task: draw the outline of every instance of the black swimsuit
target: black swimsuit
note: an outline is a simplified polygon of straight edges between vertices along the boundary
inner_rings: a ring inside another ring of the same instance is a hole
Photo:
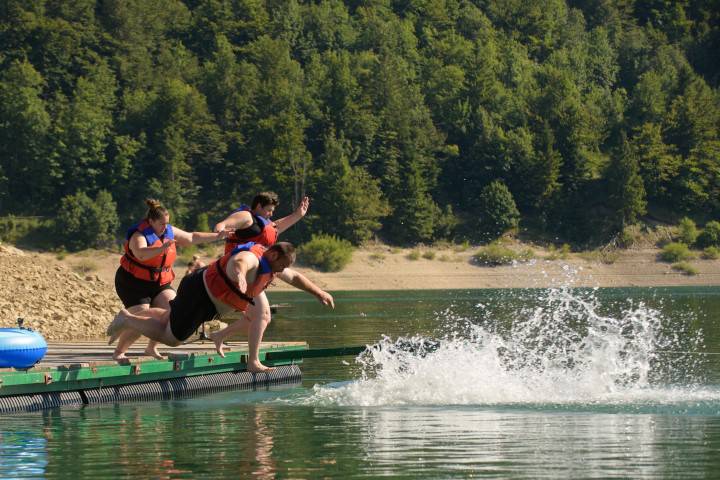
[[[207,292],[203,278],[206,268],[202,268],[184,277],[179,285],[176,298],[170,301],[170,324],[173,335],[178,340],[183,341],[191,336],[204,322],[212,320],[217,314],[217,310]]]

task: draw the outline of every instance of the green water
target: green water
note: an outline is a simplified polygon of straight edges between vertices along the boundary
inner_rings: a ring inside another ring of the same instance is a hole
[[[419,335],[451,346],[451,350],[434,357],[380,358],[371,369],[355,363],[352,357],[306,360],[301,388],[226,393],[183,400],[55,410],[37,414],[5,415],[0,420],[0,478],[339,478],[466,478],[483,476],[493,478],[715,478],[720,467],[720,357],[720,303],[720,288],[668,288],[664,289],[606,289],[565,294],[548,300],[545,291],[527,290],[338,293],[334,312],[299,293],[270,293],[271,301],[292,304],[275,315],[266,340],[306,340],[314,347],[377,343],[385,335],[392,337]],[[559,344],[572,360],[538,368],[536,357],[530,363],[497,363],[489,343],[520,336],[523,353],[544,352],[569,332],[561,324],[580,334]],[[618,336],[627,340],[616,355],[613,341],[603,344],[609,319],[627,317]],[[607,372],[626,362],[633,347],[637,350],[628,375],[608,378]],[[474,324],[492,332],[481,341],[464,341]],[[537,325],[549,322],[549,329],[512,330],[534,318]],[[592,302],[592,314],[577,312]]]

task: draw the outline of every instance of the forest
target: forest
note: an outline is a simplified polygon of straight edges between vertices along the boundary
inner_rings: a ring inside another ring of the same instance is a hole
[[[303,195],[312,197],[310,212],[288,238],[301,243],[315,233],[334,235],[358,245],[375,238],[394,245],[454,241],[484,242],[517,227],[533,235],[581,244],[601,243],[644,218],[671,221],[687,216],[702,224],[720,217],[720,1],[714,0],[183,0],[0,0],[0,217],[11,223],[23,218],[49,219],[54,226],[45,233],[52,242],[78,248],[111,244],[145,213],[144,198],[159,198],[172,212],[171,222],[186,230],[206,229],[260,191],[276,191],[281,199],[278,215],[290,213]]]

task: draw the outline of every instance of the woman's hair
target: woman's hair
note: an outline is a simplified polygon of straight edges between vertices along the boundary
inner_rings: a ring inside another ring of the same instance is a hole
[[[278,195],[274,192],[259,192],[254,198],[251,205],[251,209],[255,209],[259,205],[264,207],[270,204],[274,205],[275,207],[279,206],[279,202]]]
[[[164,218],[165,215],[168,215],[168,210],[162,206],[159,200],[153,199],[146,199],[145,202],[148,207],[145,217],[146,220],[156,220]]]

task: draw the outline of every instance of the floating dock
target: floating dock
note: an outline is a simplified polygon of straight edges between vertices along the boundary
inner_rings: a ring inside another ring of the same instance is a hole
[[[0,413],[36,411],[50,408],[143,400],[158,400],[191,396],[197,394],[237,389],[253,389],[282,384],[300,384],[301,372],[298,366],[309,346],[304,342],[282,342],[262,343],[260,351],[260,359],[265,365],[277,367],[272,372],[256,374],[246,372],[247,342],[231,342],[226,344],[224,358],[217,354],[213,342],[193,343],[173,348],[160,348],[168,355],[163,361],[143,355],[145,344],[138,344],[128,352],[129,360],[121,363],[111,360],[113,348],[103,342],[51,343],[42,361],[28,370],[0,369]]]

